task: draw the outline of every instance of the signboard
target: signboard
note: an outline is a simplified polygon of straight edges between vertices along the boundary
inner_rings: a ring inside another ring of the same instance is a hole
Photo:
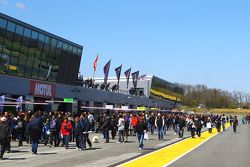
[[[127,106],[121,106],[121,110],[122,109],[126,110],[130,108]]]
[[[113,105],[106,105],[105,108],[108,109],[113,109]]]
[[[74,99],[72,98],[64,98],[64,102],[70,103],[74,103]]]
[[[145,107],[137,107],[137,110],[142,111],[144,111],[148,109]]]
[[[35,96],[46,97],[55,97],[56,95],[56,88],[55,84],[47,83],[46,82],[34,81],[31,80],[30,83],[30,94]]]

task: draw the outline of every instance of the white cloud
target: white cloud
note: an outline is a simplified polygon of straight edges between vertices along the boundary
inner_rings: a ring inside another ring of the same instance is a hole
[[[21,2],[17,2],[15,5],[18,9],[24,10],[28,9],[27,8],[25,4]]]
[[[9,5],[11,3],[7,0],[0,0],[0,4],[5,5]]]

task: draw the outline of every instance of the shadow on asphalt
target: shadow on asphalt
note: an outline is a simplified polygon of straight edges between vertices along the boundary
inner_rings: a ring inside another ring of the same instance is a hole
[[[19,160],[25,160],[27,158],[3,158],[3,160],[12,160],[10,161],[14,160],[12,161],[16,160],[14,161]]]
[[[54,155],[58,153],[56,153],[38,153],[38,155]]]
[[[22,153],[29,152],[31,151],[27,151],[15,150],[11,150],[10,153]]]

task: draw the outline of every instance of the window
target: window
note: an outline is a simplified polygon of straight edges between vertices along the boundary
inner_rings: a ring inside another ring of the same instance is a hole
[[[61,49],[63,44],[62,41],[58,41],[57,46],[57,48]]]
[[[39,42],[42,42],[43,43],[45,39],[45,35],[40,33],[39,32],[39,37],[38,38]]]
[[[16,23],[15,25],[14,23],[9,21],[8,23],[7,30],[11,32],[15,32]]]
[[[32,31],[32,33],[31,37],[33,40],[37,40],[38,36],[38,32],[34,31]]]
[[[72,45],[68,45],[68,52],[71,53],[72,51]]]
[[[31,32],[31,30],[27,28],[25,28],[24,31],[24,36],[30,38]]]
[[[68,46],[67,43],[63,43],[63,50],[67,51]]]
[[[16,33],[20,35],[24,35],[23,34],[24,27],[23,27],[19,25],[17,25],[16,28]]]
[[[81,56],[82,52],[82,49],[78,48],[77,52],[78,56]]]
[[[76,56],[77,52],[77,48],[75,47],[73,47],[73,54],[75,54]]]
[[[52,47],[56,47],[57,44],[57,40],[53,38],[52,37],[52,41],[51,45]]]
[[[7,20],[0,18],[0,28],[1,28],[5,29],[7,24]]]

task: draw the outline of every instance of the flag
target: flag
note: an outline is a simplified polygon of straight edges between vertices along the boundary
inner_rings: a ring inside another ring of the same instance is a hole
[[[21,103],[16,106],[17,112],[19,108],[21,112],[22,110],[22,108],[23,96],[19,96],[16,101],[17,103]]]
[[[138,80],[145,80],[146,79],[146,75],[140,75],[142,76],[138,77]]]
[[[122,68],[122,63],[120,66],[115,69],[116,74],[118,81],[118,86],[119,84],[120,76]]]
[[[139,75],[139,71],[135,71],[137,72],[132,73],[132,77],[134,88],[138,87],[137,86],[137,83]]]
[[[96,71],[98,59],[98,55],[97,53],[96,59],[94,61],[93,67],[94,69],[94,73]]]
[[[5,96],[3,95],[1,96],[0,97],[0,114],[3,114],[4,104],[5,100]]]
[[[111,60],[109,60],[109,62],[105,65],[103,69],[104,73],[104,83],[107,84],[108,76],[111,62]]]
[[[131,68],[127,69],[129,70],[126,70],[124,74],[125,74],[127,81],[127,89],[128,87],[129,81],[131,70]]]

